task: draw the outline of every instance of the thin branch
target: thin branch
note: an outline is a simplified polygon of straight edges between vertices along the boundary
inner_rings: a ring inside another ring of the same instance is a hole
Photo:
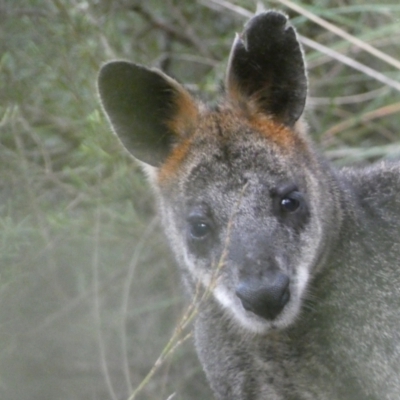
[[[215,67],[220,63],[214,59],[210,58],[205,58],[205,57],[187,54],[171,54],[171,59],[190,62],[195,63],[206,65],[211,67]]]
[[[23,16],[45,18],[49,16],[49,13],[41,8],[38,7],[34,8],[20,8],[12,7],[1,6],[0,9],[0,16],[3,17],[8,18],[12,16],[25,17]]]
[[[183,31],[154,16],[152,13],[139,4],[137,4],[130,6],[129,10],[136,12],[141,15],[144,19],[154,27],[165,31],[175,39],[185,44],[193,46],[205,57],[211,57],[210,51],[205,47],[201,41],[197,39],[195,35],[190,31]]]
[[[254,14],[254,13],[247,10],[242,7],[234,5],[228,1],[224,0],[198,0],[199,3],[213,9],[216,8],[212,6],[217,6],[218,8],[227,9],[228,9],[236,14],[240,15],[246,18],[251,18]]]
[[[173,336],[168,344],[164,350],[160,355],[149,372],[138,387],[136,389],[128,399],[129,400],[134,400],[139,393],[148,383],[165,360],[169,355],[176,351],[177,348],[190,338],[192,337],[192,332],[189,332],[188,334],[179,340],[175,341],[175,337]]]
[[[309,107],[316,107],[330,105],[334,104],[335,105],[342,105],[360,103],[372,100],[378,97],[386,95],[390,89],[386,86],[381,87],[381,88],[363,93],[353,95],[336,97],[332,98],[322,97],[309,97],[307,103]]]
[[[49,274],[56,274],[54,269],[57,264],[54,258],[54,248],[50,239],[51,236],[42,210],[40,206],[31,181],[30,172],[32,168],[28,160],[26,149],[18,126],[13,126],[15,144],[18,154],[21,166],[23,181],[27,195],[29,199],[29,204],[36,221],[44,244],[46,248],[46,252],[45,252],[48,270]],[[62,299],[66,300],[67,296],[55,276],[52,276],[51,282],[56,292]],[[33,131],[27,122],[21,115],[19,108],[17,106],[10,112],[15,114],[15,116],[21,116],[17,121],[22,122],[23,127],[29,134]],[[49,279],[49,275],[44,278]]]
[[[97,337],[100,355],[100,362],[101,368],[109,394],[112,400],[117,400],[117,396],[114,390],[108,368],[104,345],[104,339],[102,334],[100,302],[99,283],[99,254],[100,242],[99,244],[100,236],[100,210],[98,205],[96,210],[96,214],[94,230],[94,245],[92,262],[93,276],[93,290],[94,294],[93,298],[94,302],[94,315],[97,327]]]
[[[148,242],[149,236],[153,233],[154,229],[158,222],[158,218],[154,218],[147,227],[136,246],[129,266],[127,275],[122,293],[121,320],[121,344],[125,378],[129,393],[133,392],[133,389],[130,377],[130,372],[127,348],[127,328],[126,326],[130,294],[130,291],[135,271],[144,247]]]
[[[364,124],[378,118],[380,118],[400,112],[400,103],[395,103],[366,113],[359,117],[354,117],[344,121],[332,127],[325,132],[322,136],[324,140],[329,140],[330,138],[338,133],[348,129],[359,122]]]
[[[348,33],[342,29],[335,25],[329,22],[309,11],[297,4],[296,4],[289,0],[274,0],[293,10],[306,17],[317,24],[339,36],[351,43],[364,50],[377,58],[400,70],[400,61],[392,57],[367,43]]]
[[[180,8],[174,5],[170,0],[169,5],[171,9],[171,14],[173,18],[184,32],[196,46],[196,47],[200,49],[203,56],[210,57],[216,57],[211,51],[204,43],[204,41],[197,38],[196,33],[193,28],[193,23],[187,20],[187,19],[183,14]]]
[[[396,143],[388,145],[375,146],[366,148],[353,147],[349,148],[340,148],[333,150],[329,150],[324,153],[331,160],[340,160],[340,164],[354,164],[354,162],[364,161],[370,159],[377,158],[390,157],[394,157],[398,158],[400,155],[400,144]]]
[[[335,59],[344,64],[369,76],[378,81],[399,91],[400,91],[400,82],[396,81],[377,71],[351,58],[336,51],[303,36],[299,35],[300,41],[305,45],[321,52]]]

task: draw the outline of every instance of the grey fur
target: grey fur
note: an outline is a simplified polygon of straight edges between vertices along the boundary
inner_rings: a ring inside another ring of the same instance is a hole
[[[394,400],[400,397],[400,163],[382,163],[363,169],[334,169],[312,146],[299,119],[306,95],[306,77],[299,44],[294,30],[280,12],[266,12],[256,16],[246,25],[244,33],[235,39],[227,74],[227,96],[215,110],[189,99],[183,88],[162,73],[124,62],[113,62],[104,66],[99,77],[99,90],[104,108],[115,131],[130,152],[145,166],[157,195],[166,232],[183,273],[187,288],[192,295],[198,285],[212,285],[212,296],[202,303],[195,325],[196,349],[212,388],[218,400]],[[136,79],[144,73],[151,91],[144,84],[131,95],[126,89],[132,82],[121,85],[120,68]],[[179,114],[195,107],[197,111],[189,117]],[[159,82],[160,94],[152,83],[152,75]],[[185,99],[185,107],[179,101],[179,96]],[[212,276],[218,267],[217,280]],[[160,141],[155,140],[157,134],[162,135]],[[154,113],[147,112],[155,105]]]

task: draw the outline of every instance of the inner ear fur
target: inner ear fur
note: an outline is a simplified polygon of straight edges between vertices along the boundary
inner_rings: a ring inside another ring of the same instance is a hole
[[[103,107],[115,132],[125,147],[137,160],[158,168],[166,159],[170,153],[174,143],[189,133],[196,121],[198,112],[197,105],[188,92],[177,82],[158,70],[148,68],[125,61],[114,61],[106,64],[101,68],[98,79],[98,88]]]
[[[295,32],[294,28],[290,25],[286,16],[280,12],[268,11],[256,15],[246,24],[242,33],[237,35],[232,47],[227,70],[226,86],[229,100],[242,108],[247,108],[248,112],[262,113],[291,128],[299,118],[304,110],[307,94],[307,80],[302,49]]]

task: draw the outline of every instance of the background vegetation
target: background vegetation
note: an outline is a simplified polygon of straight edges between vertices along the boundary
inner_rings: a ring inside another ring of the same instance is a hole
[[[213,99],[220,85],[234,32],[241,30],[246,15],[256,9],[254,0],[187,0],[86,0],[0,0],[0,368],[0,399],[126,400],[144,378],[165,346],[184,310],[184,301],[179,278],[155,217],[152,197],[141,173],[110,132],[97,100],[95,81],[99,66],[108,59],[122,58],[161,68],[207,99]],[[365,0],[323,0],[294,2],[312,16],[275,1],[263,5],[285,10],[302,35],[337,52],[332,56],[305,45],[311,88],[307,115],[311,133],[330,158],[339,164],[370,162],[382,157],[398,157],[400,147],[399,112],[399,64],[383,60],[333,32],[329,26],[311,21],[316,15],[396,59],[400,59],[400,4]],[[192,346],[189,341],[178,348],[137,396],[142,399],[166,399],[175,392],[175,399],[211,399]]]

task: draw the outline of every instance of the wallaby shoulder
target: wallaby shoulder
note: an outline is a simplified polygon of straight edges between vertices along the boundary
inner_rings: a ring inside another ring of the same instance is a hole
[[[355,204],[352,208],[366,211],[365,219],[368,220],[368,217],[379,219],[376,214],[378,211],[384,219],[384,221],[393,216],[390,212],[395,212],[400,210],[400,198],[398,194],[400,186],[400,161],[380,161],[366,167],[361,167],[357,168],[351,167],[345,167],[338,170],[339,175],[344,184],[344,189],[350,196],[349,201]],[[400,218],[398,213],[392,220],[393,223],[399,223]]]
[[[315,364],[317,371],[309,381],[309,387],[315,385],[323,387],[328,394],[329,375],[334,376],[342,383],[331,387],[332,393],[328,398],[375,399],[397,399],[400,388],[400,336],[398,328],[400,317],[400,240],[400,200],[398,194],[400,190],[400,161],[387,162],[383,161],[363,168],[346,167],[336,170],[342,196],[343,221],[338,239],[323,267],[310,286],[309,297],[297,325],[290,330],[299,353],[299,362],[307,364],[302,371]]]

